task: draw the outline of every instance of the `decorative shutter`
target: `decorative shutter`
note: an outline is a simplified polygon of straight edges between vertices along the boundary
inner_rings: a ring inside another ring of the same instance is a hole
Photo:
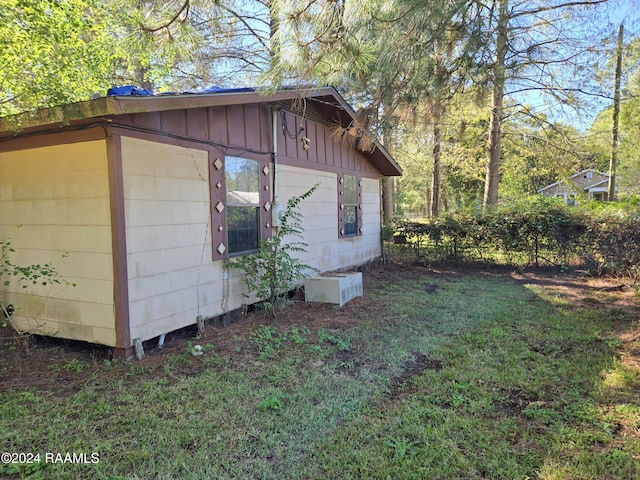
[[[337,188],[338,192],[338,238],[342,238],[345,236],[344,221],[344,177],[341,173],[338,177],[338,184]]]
[[[224,155],[220,152],[216,150],[210,150],[209,173],[210,185],[212,238],[212,245],[213,261],[227,259],[226,211],[226,202],[224,174]]]
[[[269,159],[261,160],[259,162],[260,213],[260,239],[272,238],[272,210],[275,206],[273,205],[272,186],[272,180],[271,182],[273,168]]]
[[[358,226],[357,235],[360,236],[362,235],[363,228],[363,206],[362,183],[362,178],[356,177],[357,188],[358,210],[357,208],[358,222]]]

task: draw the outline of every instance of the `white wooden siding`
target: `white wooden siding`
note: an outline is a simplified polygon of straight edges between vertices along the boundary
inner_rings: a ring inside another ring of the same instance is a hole
[[[78,286],[56,285],[23,289],[14,283],[3,288],[3,300],[21,307],[13,318],[19,328],[43,334],[109,345],[115,344],[109,189],[106,147],[105,140],[92,141],[0,153],[0,238],[10,239],[16,251],[10,259],[18,265],[53,263],[61,277]]]
[[[198,314],[208,319],[239,307],[247,300],[242,296],[243,284],[238,277],[225,278],[224,262],[212,260],[208,158],[208,151],[180,147],[127,137],[122,137],[122,152],[124,183],[131,338],[139,338],[143,341],[188,325],[195,325]]]
[[[304,262],[318,269],[322,272],[347,269],[377,258],[381,255],[380,236],[380,199],[379,180],[362,178],[363,235],[338,239],[338,208],[337,173],[323,172],[286,165],[278,165],[278,191],[279,203],[284,206],[289,198],[305,193],[315,184],[319,182],[320,186],[308,199],[301,201],[300,210],[303,217],[302,224],[304,231],[305,241],[308,245],[307,252],[302,258]]]

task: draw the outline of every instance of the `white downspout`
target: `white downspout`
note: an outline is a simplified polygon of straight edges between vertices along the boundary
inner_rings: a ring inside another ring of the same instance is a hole
[[[277,114],[280,108],[276,106],[277,107],[272,107],[272,134],[273,156],[273,190],[272,223],[271,221],[272,227],[279,227],[280,223],[279,212],[280,208],[278,198],[278,152],[277,137],[278,133],[277,124]]]

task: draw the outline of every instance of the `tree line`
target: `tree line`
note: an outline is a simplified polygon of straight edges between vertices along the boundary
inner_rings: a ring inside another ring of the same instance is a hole
[[[356,132],[374,131],[406,171],[402,178],[384,182],[387,222],[394,211],[421,210],[434,217],[444,210],[493,206],[519,198],[584,168],[607,169],[611,150],[611,115],[617,26],[604,17],[617,6],[614,0],[432,0],[161,0],[0,0],[0,68],[0,116],[102,95],[111,84],[133,84],[156,91],[181,91],[215,84],[228,87],[252,85],[333,84],[357,110],[357,121],[349,127]],[[640,44],[630,24],[624,46],[619,137],[620,188],[631,188],[640,171],[640,163],[632,148],[639,132]]]

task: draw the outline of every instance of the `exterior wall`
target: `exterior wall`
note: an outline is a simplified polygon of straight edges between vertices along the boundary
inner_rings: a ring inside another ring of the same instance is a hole
[[[304,231],[307,254],[300,259],[323,272],[347,269],[377,258],[381,256],[380,233],[380,191],[379,180],[366,178],[362,179],[362,188],[363,230],[362,235],[342,238],[338,238],[338,185],[336,173],[319,171],[286,165],[278,165],[278,203],[284,207],[289,198],[303,194],[316,184],[320,184],[319,188],[307,199],[300,204],[300,211],[302,215],[302,226]]]
[[[128,273],[130,333],[132,339],[139,338],[143,341],[182,327],[195,324],[198,315],[209,318],[237,308],[247,301],[242,295],[243,286],[240,278],[226,278],[223,262],[212,260],[210,209],[209,156],[207,151],[122,136],[122,152]]]
[[[236,309],[250,301],[242,295],[245,291],[239,271],[226,271],[214,247],[225,241],[227,235],[216,228],[217,212],[210,207],[218,203],[219,172],[211,164],[225,152],[262,161],[270,157],[270,106],[262,104],[133,115],[126,120],[146,130],[132,135],[121,135],[126,231],[130,332],[131,339],[139,338],[143,341],[196,322],[197,316],[214,317]],[[317,182],[321,183],[320,189],[301,205],[308,252],[303,261],[323,271],[346,269],[380,256],[380,203],[379,174],[356,149],[332,141],[328,127],[308,120],[304,124],[310,148],[305,150],[301,138],[293,140],[284,135],[280,116],[278,147],[284,163],[278,165],[278,192],[281,206],[292,196],[304,193]],[[338,173],[351,173],[362,179],[363,232],[357,237],[338,238]],[[299,128],[299,117],[287,112],[289,128]],[[184,139],[161,138],[153,134],[156,128]]]
[[[562,181],[555,185],[550,186],[541,192],[543,196],[547,197],[562,198],[564,202],[568,205],[576,206],[578,199],[580,190],[574,187],[576,186],[571,186]]]
[[[13,318],[19,329],[48,335],[114,346],[115,342],[112,252],[107,148],[105,140],[95,140],[0,152],[0,238],[10,239],[16,252],[10,257],[15,264],[24,265],[52,263],[63,279],[78,286],[58,285],[22,288],[14,283],[4,288],[4,300],[20,307]]]
[[[320,188],[300,205],[305,233],[305,241],[309,244],[304,262],[317,268],[322,272],[349,269],[381,256],[381,208],[380,173],[367,160],[364,154],[344,142],[335,140],[331,127],[287,112],[285,119],[289,133],[302,132],[296,139],[282,133],[282,115],[278,120],[278,186],[279,204],[285,206],[288,198],[306,192],[316,183],[321,183]],[[362,231],[361,235],[339,238],[338,177],[343,174],[354,175],[361,180],[362,202]]]
[[[550,197],[554,197],[552,196],[567,194],[576,192],[574,188],[572,188],[568,185],[563,182],[556,185],[547,188],[541,192],[543,196]]]
[[[121,137],[124,187],[131,339],[139,338],[143,341],[196,322],[198,314],[208,319],[238,308],[249,301],[242,295],[245,291],[239,272],[225,271],[223,261],[214,261],[212,257],[210,207],[209,157],[207,151],[127,137]],[[303,261],[323,271],[346,269],[380,256],[380,193],[378,179],[363,178],[363,233],[359,236],[338,239],[338,208],[337,174],[286,165],[278,166],[278,195],[280,204],[285,205],[289,197],[304,193],[316,183],[322,184],[315,193],[301,204],[306,241],[309,245]]]

